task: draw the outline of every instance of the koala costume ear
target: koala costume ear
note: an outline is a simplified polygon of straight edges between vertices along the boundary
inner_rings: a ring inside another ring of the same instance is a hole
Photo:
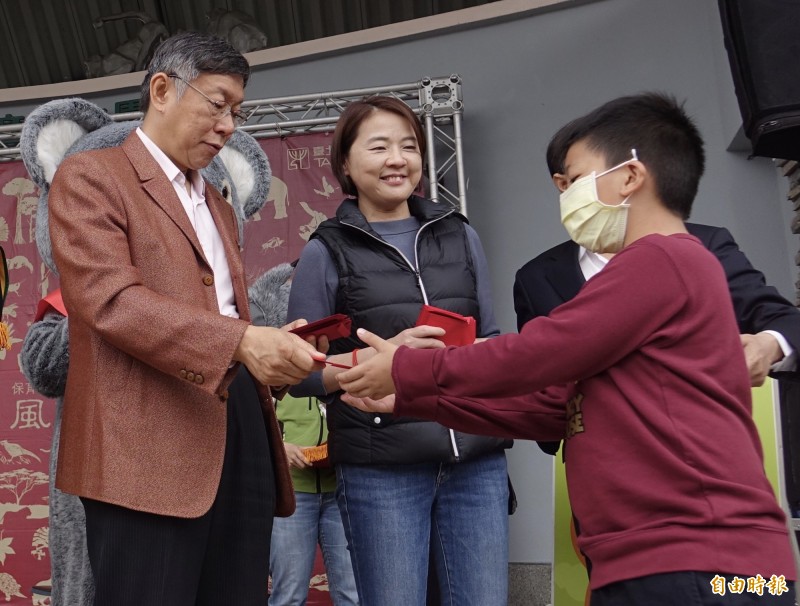
[[[67,154],[68,150],[86,134],[111,125],[113,121],[104,110],[94,104],[79,98],[69,98],[49,102],[38,107],[26,117],[20,136],[20,151],[25,166],[31,178],[40,189],[36,225],[36,241],[41,258],[50,270],[57,274],[57,270],[52,259],[48,222],[47,206],[50,186],[57,167]]]
[[[35,184],[41,188],[48,188],[57,167],[65,156],[67,150],[79,139],[88,132],[96,130],[113,122],[110,116],[96,105],[79,98],[70,98],[48,102],[38,107],[26,118],[21,133],[20,145],[22,158],[28,172]]]
[[[271,171],[266,155],[257,142],[252,136],[237,129],[220,152],[202,172],[203,176],[218,190],[233,208],[238,224],[239,246],[243,246],[244,223],[264,206],[268,194],[271,180]]]
[[[244,218],[248,219],[260,210],[266,202],[270,188],[272,175],[270,166],[267,156],[259,144],[252,136],[241,130],[236,130],[218,155],[235,185]]]
[[[36,231],[37,248],[43,261],[52,272],[58,273],[52,258],[48,219],[48,201],[50,185],[57,168],[65,157],[81,151],[119,146],[141,121],[116,122],[99,106],[80,98],[69,98],[48,102],[38,107],[26,118],[20,137],[20,149],[23,161],[31,178],[40,190],[37,212]],[[239,240],[241,246],[244,221],[261,208],[266,201],[271,177],[271,172],[264,152],[252,137],[241,131],[236,131],[224,149],[227,162],[218,156],[201,172],[225,197],[232,204],[239,223]]]
[[[263,207],[267,198],[271,181],[271,170],[266,155],[257,142],[252,136],[240,130],[235,130],[231,137],[209,166],[202,171],[206,179],[217,188],[233,207],[238,223],[240,248],[244,245],[243,233],[244,223]]]

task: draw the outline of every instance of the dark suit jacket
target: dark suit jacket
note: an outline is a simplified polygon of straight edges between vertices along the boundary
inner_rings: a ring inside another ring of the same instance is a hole
[[[687,230],[699,239],[720,261],[727,277],[735,312],[741,333],[753,334],[769,329],[781,333],[796,351],[800,352],[800,311],[779,294],[775,288],[768,286],[762,273],[754,268],[739,248],[729,231],[724,228],[687,223]],[[514,303],[519,329],[532,318],[547,315],[556,307],[573,298],[585,282],[578,260],[579,246],[572,241],[567,241],[544,252],[526,264],[517,272],[514,287]],[[539,443],[545,451],[554,454],[558,448],[558,443]],[[800,379],[800,372],[780,373],[780,378]]]
[[[134,132],[119,147],[85,152],[66,158],[54,176],[49,198],[50,228],[54,259],[59,270],[64,301],[68,310],[70,352],[56,484],[66,492],[157,514],[193,518],[208,512],[217,492],[225,452],[227,388],[239,366],[229,364],[250,319],[244,270],[237,240],[237,224],[231,207],[211,185],[206,186],[206,200],[222,240],[231,275],[239,319],[221,316],[217,304],[213,272],[173,186]],[[276,474],[276,512],[286,516],[294,510],[294,496],[278,425],[268,388],[258,386]]]

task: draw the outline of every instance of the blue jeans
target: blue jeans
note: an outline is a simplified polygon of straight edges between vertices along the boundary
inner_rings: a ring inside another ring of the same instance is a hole
[[[358,599],[352,566],[339,510],[333,492],[315,494],[297,492],[296,496],[297,504],[295,513],[287,518],[274,518],[271,543],[270,567],[272,578],[272,591],[269,601],[269,606],[304,606],[306,602],[318,542],[320,546],[325,565],[331,598],[334,606],[357,605]]]
[[[501,452],[464,463],[378,466],[342,464],[337,466],[337,497],[351,553],[361,606],[425,606],[429,554],[434,560],[443,606],[506,606],[508,589],[508,486],[505,454]]]

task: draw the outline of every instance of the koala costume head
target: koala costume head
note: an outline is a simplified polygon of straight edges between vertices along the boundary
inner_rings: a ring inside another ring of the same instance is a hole
[[[48,219],[48,201],[50,185],[57,168],[64,158],[80,151],[118,146],[139,125],[139,121],[116,122],[99,106],[78,97],[51,101],[39,106],[26,119],[20,136],[20,148],[23,161],[31,178],[40,190],[36,226],[36,241],[41,258],[51,271],[58,273],[52,258]],[[243,228],[245,221],[259,210],[267,200],[271,179],[271,171],[266,155],[253,137],[237,129],[222,150],[201,173],[223,196],[233,207],[239,226],[239,245],[243,245]]]

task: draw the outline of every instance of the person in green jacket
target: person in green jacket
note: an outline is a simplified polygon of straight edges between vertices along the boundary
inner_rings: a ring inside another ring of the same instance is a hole
[[[306,604],[317,546],[322,550],[331,599],[334,606],[358,605],[358,597],[350,555],[341,517],[335,496],[336,479],[333,468],[326,465],[325,452],[328,432],[323,404],[313,397],[293,397],[287,394],[276,405],[277,416],[282,428],[284,443],[297,502],[295,513],[287,518],[275,518],[271,535],[270,568],[273,583],[268,606],[302,606]],[[257,325],[282,326],[285,322],[289,288],[293,267],[285,262],[266,272],[249,289],[252,322]]]

